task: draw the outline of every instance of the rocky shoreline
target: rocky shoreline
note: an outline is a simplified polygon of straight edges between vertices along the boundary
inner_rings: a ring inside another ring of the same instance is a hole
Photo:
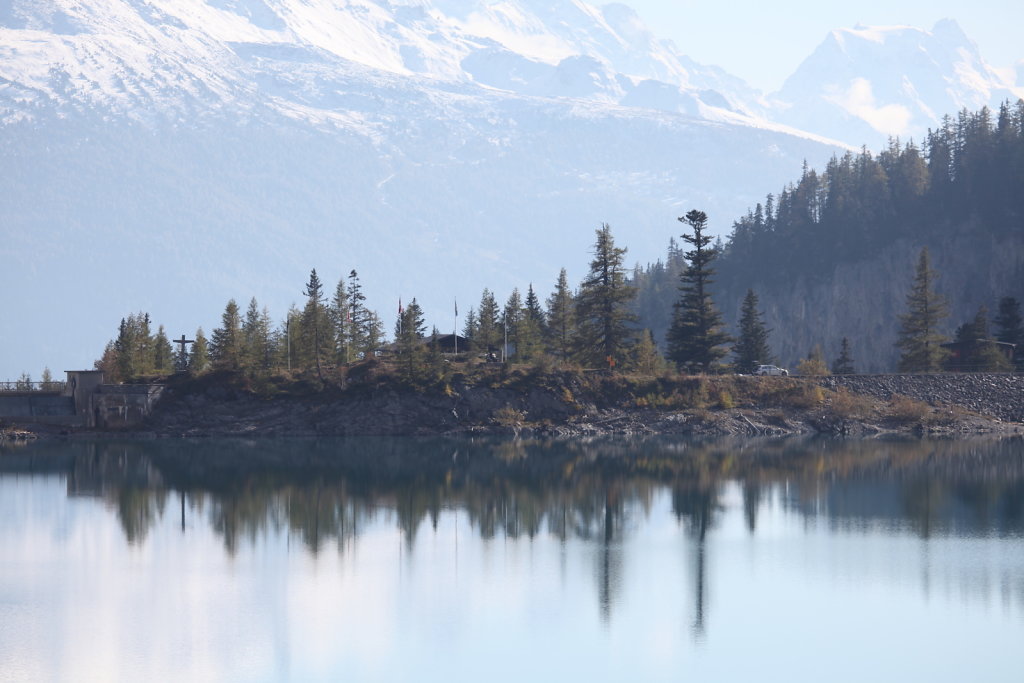
[[[420,388],[385,374],[361,383],[295,391],[261,392],[236,376],[209,377],[169,384],[150,418],[129,434],[154,437],[415,435],[472,434],[505,434],[543,436],[650,434],[710,436],[752,436],[806,434],[869,436],[895,433],[960,435],[1024,433],[1024,376],[1000,375],[857,376],[802,378],[725,376],[638,378],[594,373],[506,371],[456,376],[448,382]],[[7,431],[12,440],[51,435],[100,436],[111,431],[96,430],[69,432],[52,430]]]
[[[302,396],[264,397],[249,390],[212,383],[198,391],[182,391],[172,388],[143,429],[158,436],[263,436],[503,434],[564,436],[614,434],[747,435],[825,434],[863,436],[890,433],[945,434],[1018,433],[1023,429],[1024,377],[1011,375],[899,376],[858,376],[817,378],[733,377],[634,379],[611,376],[585,376],[573,373],[526,373],[481,378],[458,378],[442,386],[416,389],[393,381],[323,391]]]

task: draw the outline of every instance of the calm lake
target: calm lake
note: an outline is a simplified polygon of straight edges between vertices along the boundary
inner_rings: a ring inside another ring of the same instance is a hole
[[[609,439],[555,441],[363,438],[359,439],[175,440],[37,443],[0,449],[0,681],[1014,681],[1024,677],[1024,440],[905,441]]]

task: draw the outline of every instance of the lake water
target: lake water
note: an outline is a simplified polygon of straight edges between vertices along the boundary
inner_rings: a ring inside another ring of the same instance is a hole
[[[1024,441],[1012,440],[910,441],[749,440],[700,442],[668,438],[540,441],[366,438],[321,440],[173,440],[84,443],[45,442],[0,450],[0,681],[878,681],[1021,681],[1024,674]]]

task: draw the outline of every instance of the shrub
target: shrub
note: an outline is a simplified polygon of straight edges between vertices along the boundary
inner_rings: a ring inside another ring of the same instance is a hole
[[[822,388],[818,385],[807,383],[801,383],[796,385],[782,397],[782,403],[791,407],[803,409],[813,408],[823,402],[824,398],[824,394]]]
[[[924,421],[931,411],[930,407],[927,403],[902,395],[894,394],[890,400],[889,405],[890,414],[894,418],[902,422],[919,422]]]
[[[493,412],[493,418],[499,426],[508,427],[514,427],[522,424],[525,416],[523,412],[514,408],[507,404]]]
[[[718,404],[723,409],[731,409],[735,407],[735,403],[731,394],[727,391],[723,389],[718,392]]]
[[[871,404],[869,400],[862,396],[851,393],[846,387],[838,387],[831,398],[830,405],[830,411],[833,416],[842,419],[858,418],[863,417],[871,412]]]

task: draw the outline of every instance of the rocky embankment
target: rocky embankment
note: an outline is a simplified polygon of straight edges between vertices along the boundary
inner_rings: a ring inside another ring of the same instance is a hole
[[[281,435],[427,435],[453,433],[525,433],[557,435],[626,433],[722,435],[812,433],[862,435],[889,432],[938,432],[947,433],[1012,432],[1023,429],[1024,377],[1003,375],[857,376],[810,379],[771,377],[720,377],[638,378],[565,372],[543,373],[525,371],[469,377],[458,375],[449,382],[416,389],[387,376],[362,385],[328,387],[298,395],[279,392],[269,397],[231,383],[205,382],[169,388],[144,429],[162,436]]]
[[[854,393],[875,398],[887,402],[897,395],[905,396],[934,405],[945,405],[954,406],[985,416],[994,417],[1007,422],[1024,423],[1024,375],[998,374],[966,374],[951,373],[928,375],[861,375],[831,376],[819,379],[820,386],[830,389],[844,387]]]

